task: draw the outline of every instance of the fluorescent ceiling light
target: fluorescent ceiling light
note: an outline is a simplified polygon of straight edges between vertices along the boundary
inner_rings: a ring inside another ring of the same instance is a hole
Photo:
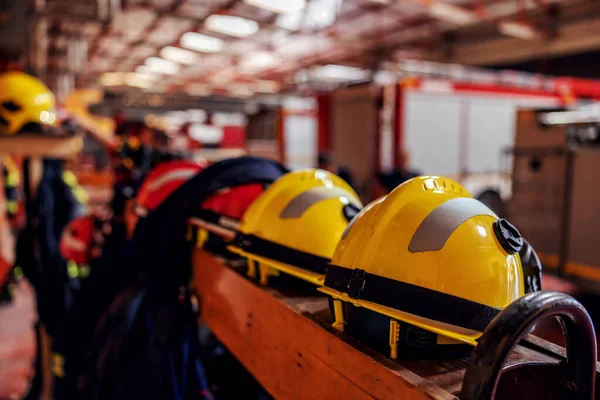
[[[121,72],[109,72],[102,74],[98,80],[101,85],[106,86],[116,86],[123,85],[124,83],[124,74]]]
[[[479,19],[475,13],[464,8],[452,4],[436,1],[429,5],[429,11],[432,16],[438,19],[460,25],[468,25],[477,22]]]
[[[186,32],[182,37],[180,43],[182,47],[200,52],[218,52],[222,50],[224,46],[224,41],[218,38],[213,37],[201,34],[194,32]]]
[[[146,65],[140,65],[135,68],[135,72],[148,76],[152,77],[156,80],[160,77],[160,73]]]
[[[157,57],[150,57],[145,61],[145,65],[152,70],[163,74],[172,75],[178,73],[181,67],[176,63],[172,61]]]
[[[268,69],[278,64],[281,61],[271,53],[267,52],[257,52],[249,55],[243,58],[240,62],[240,68],[245,72],[250,73]]]
[[[191,51],[171,46],[167,46],[162,49],[160,53],[160,56],[166,59],[180,63],[180,64],[191,65],[197,62],[198,58],[197,54]]]
[[[288,13],[280,15],[276,18],[276,24],[279,28],[284,29],[290,31],[295,31],[299,30],[302,24],[304,17],[304,12],[299,11],[297,12]]]
[[[258,23],[254,21],[239,17],[226,15],[212,15],[206,19],[205,27],[212,31],[227,35],[241,38],[249,36],[257,32],[259,29]]]
[[[280,28],[292,31],[297,31],[302,28],[312,29],[316,30],[325,28],[330,26],[335,22],[336,18],[340,11],[341,5],[341,0],[311,0],[306,9],[277,16],[276,23]]]
[[[129,86],[141,88],[151,88],[154,84],[153,80],[142,74],[133,72],[135,73],[126,73],[124,79],[125,83]]]
[[[520,39],[526,40],[530,40],[534,39],[538,36],[538,32],[529,24],[511,21],[506,21],[498,23],[498,28],[499,32],[505,35]]]
[[[268,80],[257,80],[255,83],[254,87],[254,91],[262,93],[278,93],[281,88],[280,84],[276,81]]]
[[[208,78],[210,82],[218,86],[223,86],[227,84],[233,80],[235,74],[233,70],[234,69],[224,69],[214,74]]]
[[[324,66],[320,68],[320,75],[326,78],[329,78],[334,80],[353,81],[364,80],[369,78],[369,72],[365,70],[358,68],[340,65],[329,64]]]
[[[291,12],[295,12],[303,9],[306,5],[306,0],[245,0],[245,3],[256,7],[265,9],[272,12],[281,14]]]

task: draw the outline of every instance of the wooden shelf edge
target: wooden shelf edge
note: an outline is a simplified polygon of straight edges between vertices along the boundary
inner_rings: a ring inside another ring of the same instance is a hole
[[[57,137],[45,136],[29,134],[18,134],[10,137],[4,136],[0,136],[0,153],[7,153],[20,155],[28,157],[70,158],[80,152],[83,147],[83,136]]]

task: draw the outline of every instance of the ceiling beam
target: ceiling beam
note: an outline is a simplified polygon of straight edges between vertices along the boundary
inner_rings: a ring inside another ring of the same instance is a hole
[[[451,57],[438,50],[426,54],[425,58],[429,60],[480,66],[517,63],[546,58],[556,57],[585,52],[600,50],[600,16],[579,22],[563,25],[558,28],[556,37],[549,39],[542,38],[528,41],[509,38],[498,38],[479,43],[465,44],[455,43]]]

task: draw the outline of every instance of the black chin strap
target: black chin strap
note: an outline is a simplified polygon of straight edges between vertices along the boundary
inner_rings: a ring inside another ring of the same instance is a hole
[[[238,232],[234,241],[235,245],[246,252],[304,269],[319,274],[325,274],[326,270],[329,265],[330,259],[322,257],[285,246],[259,237],[251,234],[245,234]]]
[[[490,306],[448,294],[373,274],[360,269],[353,270],[333,265],[329,265],[325,281],[325,286],[347,294],[351,297],[371,302],[432,320],[479,332],[483,332],[489,323],[501,310]]]

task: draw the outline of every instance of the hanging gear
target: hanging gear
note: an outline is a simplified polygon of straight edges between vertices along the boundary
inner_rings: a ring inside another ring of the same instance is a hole
[[[43,160],[43,174],[39,184],[35,198],[30,195],[26,195],[27,226],[19,235],[17,247],[17,260],[16,264],[22,267],[24,272],[36,290],[38,298],[40,317],[50,335],[54,334],[54,329],[64,316],[65,302],[64,284],[67,279],[65,261],[59,254],[59,243],[60,237],[67,223],[80,216],[86,207],[78,201],[71,187],[63,179],[63,160]],[[28,179],[29,164],[26,159],[24,170],[24,179]],[[29,182],[25,181],[24,188],[28,192]]]
[[[248,209],[241,222],[232,250],[248,259],[248,274],[255,277],[258,272],[261,284],[267,284],[270,275],[277,275],[281,272],[317,285],[322,285],[325,272],[336,245],[348,223],[363,208],[358,196],[350,186],[340,178],[324,170],[307,169],[292,172],[279,179],[264,192]]]
[[[94,222],[92,217],[80,217],[70,222],[65,228],[61,237],[59,246],[61,255],[67,260],[72,260],[80,264],[87,263],[90,257],[89,254],[91,250],[93,240]]]
[[[150,173],[133,200],[134,189],[126,186],[122,195],[130,205],[123,210],[125,220],[116,217],[106,221],[93,217],[82,218],[74,221],[66,228],[61,241],[61,252],[67,260],[67,268],[72,306],[67,312],[65,327],[54,343],[55,375],[55,396],[61,398],[75,396],[77,379],[82,370],[85,351],[91,340],[92,333],[101,315],[107,308],[118,292],[126,288],[134,281],[140,271],[133,261],[130,239],[139,217],[146,217],[179,186],[202,169],[199,164],[186,161],[173,161],[162,164]]]
[[[85,189],[80,185],[78,180],[76,176],[72,171],[68,170],[64,170],[62,174],[62,179],[70,188],[78,202],[80,204],[87,206],[89,199],[89,195]]]
[[[155,209],[172,193],[185,182],[203,170],[205,166],[191,161],[170,161],[161,164],[151,171],[143,182],[132,205],[130,210],[126,210],[125,216],[125,220],[130,237],[132,237],[134,230],[139,218],[145,218]]]
[[[21,131],[28,132],[38,131],[41,126],[56,126],[58,122],[55,110],[55,98],[53,94],[45,84],[38,79],[32,76],[22,72],[8,72],[0,75],[0,134],[11,135]]]
[[[17,216],[19,209],[19,191],[18,187],[20,182],[20,174],[19,169],[13,158],[9,154],[0,155],[0,164],[2,165],[2,169],[4,181],[4,194],[6,205],[6,214],[11,217]]]
[[[253,184],[268,185],[288,171],[278,163],[257,157],[247,157],[224,160],[210,166],[183,185],[150,214],[153,218],[141,218],[137,224],[140,228],[135,230],[133,241],[135,247],[140,249],[136,256],[143,260],[142,264],[152,273],[165,278],[163,268],[173,262],[182,265],[189,265],[189,254],[173,251],[181,242],[185,242],[190,233],[188,219],[194,216],[200,204],[224,189]]]
[[[197,339],[197,316],[189,311],[189,294],[186,289],[191,276],[191,255],[194,243],[189,236],[187,221],[206,199],[223,189],[252,183],[269,184],[286,172],[282,166],[271,161],[253,157],[243,157],[238,159],[225,160],[208,167],[175,190],[163,203],[138,221],[133,240],[136,251],[133,262],[138,268],[143,269],[145,277],[118,295],[96,331],[84,374],[81,378],[83,394],[79,398],[96,400],[142,398],[167,400],[199,397],[206,398],[211,394],[201,390],[182,397],[183,380],[187,379],[188,387],[201,387],[203,372],[200,368],[200,353],[195,348]],[[170,376],[182,379],[166,379]]]
[[[487,207],[475,199],[458,183],[445,178],[424,176],[412,179],[396,188],[391,194],[370,204],[355,219],[342,236],[327,272],[324,286],[320,290],[332,296],[336,327],[372,342],[375,347],[390,347],[392,359],[400,352],[453,349],[452,345],[463,343],[474,346],[490,321],[506,306],[524,294],[523,271],[518,253],[523,246],[523,241],[517,229],[504,219],[500,219]]]
[[[24,229],[20,232],[17,243],[16,262],[36,290],[39,316],[50,337],[54,338],[60,330],[65,318],[66,311],[70,306],[70,298],[67,286],[69,279],[67,275],[66,261],[61,257],[59,250],[59,238],[68,222],[80,216],[85,206],[79,203],[71,188],[63,179],[63,160],[45,159],[42,165],[43,173],[34,196],[31,191],[32,186],[29,181],[30,159],[23,162],[23,174],[27,223]],[[33,383],[31,398],[39,397],[41,386],[40,376],[42,365],[38,358],[36,377]]]
[[[91,371],[83,375],[80,385],[80,391],[77,398],[91,400],[123,400],[136,398],[163,400],[185,400],[189,399],[206,400],[212,399],[201,358],[196,321],[198,317],[193,310],[188,292],[166,291],[143,277],[139,282],[121,293],[117,300],[106,313],[97,329],[94,342],[88,351],[90,359],[96,360]]]
[[[124,223],[110,215],[94,215],[73,220],[66,228],[61,239],[61,253],[66,260],[65,307],[65,316],[53,338],[52,347],[52,371],[54,375],[54,398],[79,398],[77,387],[78,378],[82,371],[85,354],[98,321],[118,292],[133,283],[139,271],[133,264],[133,256],[130,242],[127,238]]]
[[[249,184],[236,187],[223,189],[203,202],[200,208],[190,220],[190,223],[198,228],[196,242],[197,247],[202,248],[213,253],[224,257],[230,261],[237,259],[242,260],[241,257],[229,251],[226,246],[231,243],[235,235],[236,231],[243,216],[250,205],[262,194],[265,189],[265,185],[261,184]]]

